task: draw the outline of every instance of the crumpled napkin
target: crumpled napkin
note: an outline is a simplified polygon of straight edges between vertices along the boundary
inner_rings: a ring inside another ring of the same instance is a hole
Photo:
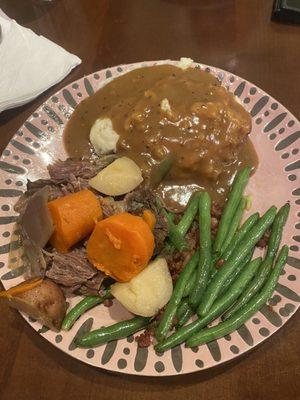
[[[6,109],[17,107],[22,105],[32,100],[49,88],[61,81],[64,77],[68,75],[72,69],[81,63],[81,59],[65,50],[56,44],[42,36],[36,34],[31,30],[23,27],[14,20],[9,19],[0,9],[0,112]]]

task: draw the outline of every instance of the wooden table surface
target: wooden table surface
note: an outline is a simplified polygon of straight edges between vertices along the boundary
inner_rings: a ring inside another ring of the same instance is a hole
[[[42,0],[0,0],[0,6],[9,16],[81,57],[83,63],[63,81],[29,104],[17,109],[6,111],[0,115],[0,147],[2,151],[18,128],[45,99],[69,82],[105,67],[137,61],[169,58],[177,59],[183,56],[230,71],[251,81],[279,100],[299,119],[300,55],[300,26],[292,26],[270,22],[273,0],[63,0],[57,0],[50,3]],[[300,349],[299,345],[300,327],[299,313],[278,332],[262,345],[246,355],[229,364],[210,370],[184,376],[152,379],[127,376],[116,376],[80,363],[59,351],[34,332],[17,313],[0,304],[0,361],[0,400],[53,399],[58,400],[73,399],[129,400],[136,399],[165,399],[167,395],[174,399],[239,400],[300,399]]]

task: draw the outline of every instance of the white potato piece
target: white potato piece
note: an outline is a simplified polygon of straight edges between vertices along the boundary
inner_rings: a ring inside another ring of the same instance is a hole
[[[168,303],[172,294],[173,288],[172,280],[166,260],[163,258],[158,258],[152,262],[141,272],[129,282],[123,283],[116,283],[111,286],[111,292],[116,299],[129,311],[137,315],[148,317],[154,316],[158,311]]]
[[[143,180],[142,174],[140,169],[136,163],[132,160],[126,157],[121,157],[116,160],[109,165],[101,171],[94,177],[89,181],[90,186],[101,193],[111,196],[116,196],[125,194],[135,189]]]
[[[112,152],[116,152],[116,145],[120,136],[113,130],[112,121],[108,118],[98,118],[94,123],[90,131],[90,141],[95,150],[98,155],[111,153]]]

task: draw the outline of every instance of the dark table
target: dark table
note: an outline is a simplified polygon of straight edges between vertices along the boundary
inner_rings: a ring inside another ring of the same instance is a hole
[[[18,128],[44,100],[66,84],[84,75],[108,66],[144,60],[190,57],[197,61],[217,66],[241,76],[261,87],[285,105],[299,120],[300,54],[300,26],[281,25],[270,21],[272,0],[68,0],[57,0],[50,3],[40,0],[0,0],[0,7],[10,16],[22,24],[47,37],[82,58],[82,64],[61,83],[50,89],[33,102],[17,109],[6,111],[0,115],[0,146],[2,151]],[[9,310],[0,303],[1,328],[0,333],[0,400],[53,399],[58,400],[73,399],[129,400],[136,399],[180,399],[281,400],[300,399],[300,349],[299,344],[300,326],[299,313],[265,343],[248,354],[228,364],[214,369],[185,376],[152,379],[127,376],[116,376],[80,363],[59,351],[34,332],[15,311]]]

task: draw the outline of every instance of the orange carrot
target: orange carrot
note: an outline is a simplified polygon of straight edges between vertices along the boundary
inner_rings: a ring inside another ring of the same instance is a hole
[[[154,248],[154,237],[147,223],[140,217],[132,215],[128,213],[120,213],[98,222],[87,244],[87,253],[89,261],[98,269],[120,282],[128,282],[141,271],[146,267],[153,254]]]
[[[153,232],[156,222],[156,217],[154,213],[150,210],[149,211],[148,209],[143,211],[142,217],[144,220],[148,225]]]
[[[59,198],[48,203],[48,207],[52,216],[54,227],[54,232],[50,240],[51,244],[59,251],[63,253],[67,252],[69,248],[84,238],[92,232],[98,220],[102,219],[102,210],[98,199],[94,193],[89,190],[83,190],[78,192]]]
[[[4,297],[7,298],[12,297],[16,295],[27,291],[32,289],[42,283],[43,279],[41,278],[35,278],[21,283],[7,290],[1,291],[0,292],[0,297]]]

